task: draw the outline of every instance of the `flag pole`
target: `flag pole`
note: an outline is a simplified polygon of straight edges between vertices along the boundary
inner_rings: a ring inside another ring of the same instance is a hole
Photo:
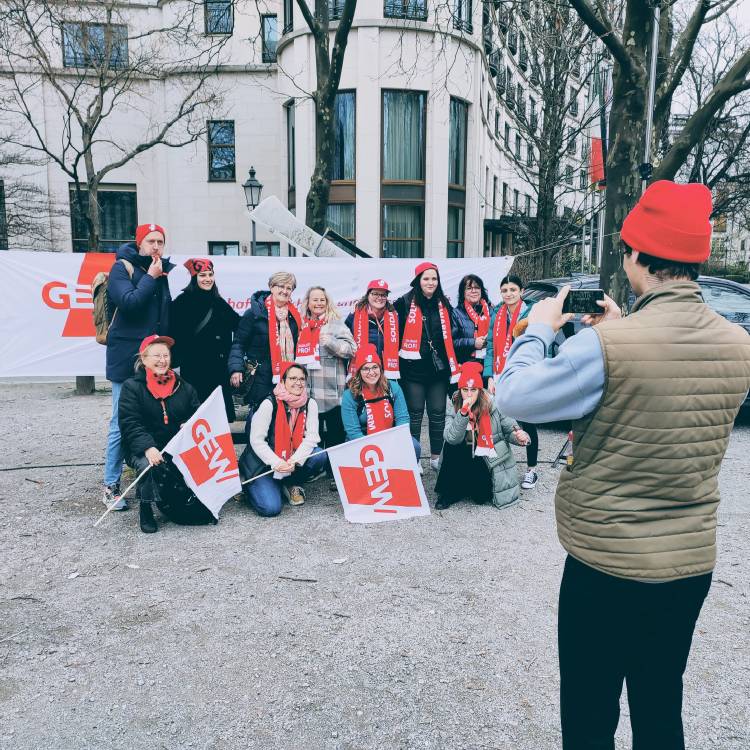
[[[115,506],[140,480],[144,476],[148,470],[152,468],[150,463],[138,476],[120,495],[95,523],[93,527],[97,527],[106,516],[112,511]]]
[[[240,485],[245,485],[275,472],[275,469],[271,469],[247,480],[242,481]],[[339,446],[331,446],[328,448],[322,449],[316,453],[312,453],[307,457],[310,458],[314,455],[319,455],[323,453],[328,453],[329,449],[333,449]]]

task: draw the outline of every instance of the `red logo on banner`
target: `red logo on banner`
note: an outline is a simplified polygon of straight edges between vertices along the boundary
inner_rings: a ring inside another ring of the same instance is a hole
[[[387,506],[406,507],[421,507],[421,500],[414,471],[403,469],[388,469],[384,462],[384,454],[377,445],[366,445],[360,452],[360,467],[340,467],[341,480],[344,486],[347,499],[350,504],[374,505],[373,512],[386,513],[397,513],[396,508]]]
[[[115,254],[109,253],[86,253],[83,259],[75,287],[71,287],[62,281],[50,281],[42,289],[42,300],[48,307],[58,310],[68,310],[68,315],[61,337],[95,337],[95,332],[92,313],[93,305],[91,294],[91,285],[96,275],[100,272],[109,272],[115,261]]]
[[[221,482],[236,478],[239,473],[231,432],[220,435],[213,435],[210,425],[206,419],[199,419],[192,425],[192,436],[195,441],[195,446],[180,454],[195,484],[199,486],[209,481]]]

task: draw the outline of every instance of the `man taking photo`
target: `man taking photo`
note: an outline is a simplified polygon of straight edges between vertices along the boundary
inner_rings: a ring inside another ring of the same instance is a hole
[[[558,535],[567,555],[560,591],[558,621],[562,736],[564,750],[613,750],[623,681],[627,684],[634,748],[641,750],[683,750],[682,682],[697,618],[710,586],[716,558],[716,514],[719,498],[717,478],[735,418],[750,386],[750,336],[708,308],[695,280],[711,249],[711,192],[701,184],[652,183],[625,220],[620,234],[624,269],[637,299],[629,316],[623,317],[614,302],[606,297],[603,315],[583,320],[594,325],[567,340],[553,360],[544,355],[559,328],[571,317],[561,312],[568,289],[533,306],[526,333],[515,341],[496,389],[499,410],[523,422],[573,421],[573,461],[561,475],[555,499]]]

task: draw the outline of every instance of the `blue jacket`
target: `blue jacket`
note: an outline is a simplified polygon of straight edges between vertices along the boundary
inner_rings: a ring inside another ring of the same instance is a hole
[[[343,395],[341,406],[341,413],[347,441],[356,439],[366,435],[366,411],[363,407],[357,415],[357,400],[348,388]],[[394,404],[394,427],[409,423],[409,416],[403,391],[398,383],[391,379],[389,385]]]
[[[454,348],[458,362],[461,364],[470,360],[479,361],[472,356],[476,350],[474,345],[475,339],[475,326],[462,304],[457,306],[453,309],[452,324],[452,332]]]
[[[368,342],[376,347],[378,353],[382,361],[384,344],[384,336],[379,327],[376,320],[368,316]],[[354,317],[354,312],[349,314],[345,320],[345,324],[349,330],[353,333]]]
[[[483,374],[485,378],[489,378],[493,376],[494,343],[493,335],[496,317],[503,305],[502,303],[497,305],[492,309],[490,327],[487,342],[487,353],[484,362],[484,367]],[[519,322],[527,317],[533,305],[521,300],[521,311],[519,315],[518,322]]]
[[[245,378],[245,360],[259,363],[252,385],[245,396],[245,401],[250,404],[257,405],[273,390],[273,377],[268,333],[269,323],[265,302],[271,291],[257,291],[252,294],[250,307],[241,318],[227,360],[229,373],[241,372]],[[290,315],[288,319],[295,347],[298,339],[298,331],[295,319]]]
[[[123,382],[133,376],[135,360],[141,341],[147,336],[153,334],[169,335],[169,308],[171,300],[167,275],[155,279],[146,272],[151,264],[151,256],[140,256],[134,242],[122,245],[116,253],[117,260],[110,270],[107,287],[109,309],[116,312],[109,327],[106,350],[106,378],[113,382]],[[162,258],[163,271],[167,272],[176,267],[166,258]],[[131,279],[124,264],[118,261],[125,259],[133,265],[134,273]]]

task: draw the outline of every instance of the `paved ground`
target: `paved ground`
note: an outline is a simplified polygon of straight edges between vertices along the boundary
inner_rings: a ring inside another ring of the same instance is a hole
[[[320,483],[302,509],[285,508],[279,519],[260,519],[236,502],[229,503],[217,528],[184,528],[165,523],[156,536],[139,533],[136,512],[114,514],[98,530],[100,466],[5,469],[101,461],[110,394],[75,398],[66,384],[0,386],[0,483],[2,556],[0,570],[0,745],[8,750],[177,748],[286,750],[463,749],[551,750],[559,747],[555,631],[556,595],[564,557],[555,537],[552,498],[557,474],[546,466],[539,486],[516,508],[506,511],[463,504],[424,519],[370,526],[347,525],[337,501]],[[686,729],[689,747],[746,750],[750,745],[750,677],[747,542],[749,531],[750,427],[736,427],[722,473],[719,556],[714,585],[700,619],[686,681]],[[541,459],[551,460],[560,446],[561,433],[544,431]],[[629,747],[627,726],[619,727],[618,747]],[[431,493],[435,476],[427,470],[425,484]]]

